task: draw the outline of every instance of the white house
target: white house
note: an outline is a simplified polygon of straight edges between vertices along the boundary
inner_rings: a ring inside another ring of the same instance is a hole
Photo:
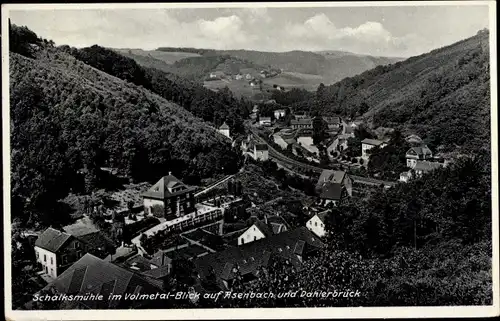
[[[219,132],[225,136],[231,139],[230,134],[230,129],[228,125],[227,125],[225,121],[219,128]]]
[[[385,147],[388,144],[385,142],[380,140],[374,139],[365,139],[361,142],[362,144],[362,158],[366,159],[369,158],[369,154],[368,151],[373,148],[377,146],[381,148]]]
[[[269,159],[268,146],[265,144],[257,144],[255,145],[254,146],[254,151],[253,158],[256,160],[265,161]]]
[[[259,220],[257,220],[254,224],[247,229],[243,234],[238,237],[238,245],[246,244],[263,238],[269,237],[273,235],[273,231],[272,230],[268,225],[263,222]]]
[[[48,228],[36,239],[34,248],[36,256],[36,261],[41,264],[44,273],[53,278],[57,278],[61,273],[84,255],[87,251],[87,245],[71,235],[52,228]]]
[[[325,222],[326,217],[329,213],[328,211],[324,211],[314,215],[313,217],[306,222],[306,226],[308,229],[319,237],[323,237],[326,233]]]
[[[272,124],[271,121],[271,117],[260,117],[259,120],[259,125],[264,126],[270,126]]]

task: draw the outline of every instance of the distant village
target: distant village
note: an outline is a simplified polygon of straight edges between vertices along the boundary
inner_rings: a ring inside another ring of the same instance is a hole
[[[172,173],[158,179],[156,183],[133,191],[127,190],[115,197],[121,205],[111,212],[104,209],[102,204],[95,204],[85,200],[83,215],[73,223],[61,229],[47,228],[33,243],[39,276],[48,284],[39,293],[77,294],[92,293],[97,294],[154,293],[168,290],[171,286],[174,260],[181,258],[192,262],[199,282],[192,289],[202,292],[204,280],[212,279],[219,290],[230,290],[238,276],[250,284],[270,262],[269,257],[275,255],[285,258],[299,268],[312,255],[326,247],[322,240],[328,232],[325,222],[332,209],[353,196],[353,185],[358,182],[379,186],[382,181],[350,175],[347,170],[311,167],[319,163],[319,149],[312,140],[314,118],[304,113],[293,114],[283,109],[273,110],[273,117],[259,117],[259,109],[256,104],[248,121],[249,136],[239,139],[233,139],[229,125],[224,122],[217,130],[246,157],[258,163],[272,160],[283,166],[307,166],[318,169],[315,187],[316,201],[304,207],[303,211],[308,217],[305,224],[294,226],[278,213],[251,218],[245,208],[256,206],[244,202],[240,183],[231,174],[202,189],[186,185]],[[360,156],[354,159],[342,160],[340,155],[351,147],[348,140],[354,137],[356,128],[362,123],[354,121],[347,121],[338,116],[320,117],[326,124],[326,137],[322,142],[330,160],[351,167],[367,166],[373,147],[384,147],[390,141],[386,138],[362,140]],[[437,158],[418,136],[410,135],[405,139],[412,147],[406,152],[406,171],[399,174],[401,184],[449,163]],[[101,217],[113,227],[113,231],[119,234],[127,227],[137,226],[129,241],[118,244],[96,226],[95,216]],[[73,308],[126,308],[125,301],[111,300],[106,302],[72,301]],[[228,231],[226,225],[250,219],[254,222],[243,229]],[[389,188],[398,182],[386,182],[384,187]],[[286,117],[290,118],[286,125],[281,121]],[[37,302],[31,301],[27,306],[36,306]],[[144,307],[151,303],[143,301]]]

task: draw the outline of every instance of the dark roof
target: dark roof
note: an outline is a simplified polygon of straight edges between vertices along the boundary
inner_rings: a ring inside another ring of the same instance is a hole
[[[260,220],[256,220],[252,226],[254,225],[263,233],[265,237],[269,237],[273,235],[275,235],[274,234],[271,228],[266,224]]]
[[[92,247],[90,248],[99,249],[105,249],[109,247],[117,247],[117,244],[111,239],[99,231],[96,232],[80,236],[76,238]]]
[[[378,146],[384,143],[383,141],[375,139],[364,139],[363,141],[362,139],[362,144],[366,144],[371,145]]]
[[[425,172],[426,172],[437,169],[443,166],[443,164],[435,162],[423,161],[418,161],[413,169],[417,171],[418,170]]]
[[[326,216],[328,216],[329,212],[330,211],[322,211],[324,212],[317,213],[316,215],[324,224],[325,222]]]
[[[336,183],[327,183],[323,188],[320,195],[320,198],[324,199],[333,200],[340,200],[342,197],[343,188],[342,184]]]
[[[229,129],[229,127],[226,123],[225,121],[220,127],[219,129]]]
[[[415,147],[411,147],[407,152],[407,154],[413,154],[413,153],[417,155],[432,155],[432,151],[426,146],[425,145],[423,146]]]
[[[124,267],[135,269],[133,270],[142,271],[140,272],[148,271],[151,269],[151,265],[150,261],[141,255],[137,254],[126,260],[123,264]]]
[[[287,231],[235,247],[229,248],[221,252],[212,253],[196,259],[194,263],[201,277],[203,278],[209,275],[211,266],[219,279],[229,280],[235,277],[233,268],[238,267],[241,274],[255,273],[259,268],[267,266],[271,255],[277,255],[299,262],[296,255],[302,255],[311,251],[311,250],[324,248],[325,244],[316,236],[305,227],[300,227],[296,229]]]
[[[323,170],[317,182],[316,186],[317,188],[321,188],[323,186],[328,183],[342,183],[346,177],[346,172],[344,171],[332,170]]]
[[[195,188],[189,187],[183,183],[173,175],[169,174],[169,175],[163,177],[155,184],[148,190],[142,194],[143,197],[147,197],[151,198],[160,199],[162,200],[166,198],[187,193],[187,192],[194,191]],[[169,191],[174,187],[182,187],[182,189],[178,191],[174,192]]]
[[[268,150],[268,146],[265,144],[256,144],[255,146],[256,150]]]
[[[162,250],[161,250],[157,252],[156,252],[152,259],[151,258],[150,263],[155,265],[159,267],[169,265],[172,261],[172,259],[168,257],[167,252]]]
[[[53,228],[49,227],[38,237],[35,243],[35,246],[42,248],[54,253],[58,252],[72,237],[71,235],[64,232],[59,231]]]
[[[92,300],[80,301],[78,303],[86,306],[91,309],[102,308],[116,308],[124,304],[131,305],[124,300],[107,300],[110,293],[122,295],[129,293],[139,292],[143,294],[152,294],[163,291],[159,287],[140,275],[111,263],[107,262],[87,253],[79,260],[67,269],[52,282],[44,288],[44,290],[55,289],[58,293],[65,294],[77,294],[84,295],[86,294],[103,295],[104,300]],[[136,304],[141,305],[142,301],[137,301]]]

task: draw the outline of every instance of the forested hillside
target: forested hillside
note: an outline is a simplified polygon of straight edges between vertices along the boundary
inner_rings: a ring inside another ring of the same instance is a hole
[[[101,165],[119,168],[124,175],[135,181],[154,180],[171,171],[189,183],[196,183],[196,179],[212,176],[217,173],[235,171],[238,167],[239,155],[231,149],[231,143],[212,128],[183,108],[141,87],[129,82],[139,79],[147,79],[140,69],[126,70],[118,61],[110,71],[127,74],[126,82],[89,66],[57,48],[42,44],[31,52],[36,59],[26,57],[11,51],[10,56],[11,165],[12,179],[12,218],[30,224],[55,223],[66,218],[59,215],[57,201],[71,190],[90,192],[101,186]],[[30,39],[20,36],[17,41],[26,42],[10,48],[31,48]],[[15,25],[11,33],[19,31]]]
[[[243,131],[242,122],[248,116],[251,106],[247,101],[235,98],[229,90],[222,90],[216,93],[203,87],[202,85],[184,78],[172,73],[153,68],[146,68],[140,65],[134,60],[112,50],[95,45],[94,46],[81,49],[71,48],[64,45],[61,50],[70,54],[79,60],[93,67],[119,78],[151,90],[164,98],[181,106],[206,121],[212,122],[216,126],[220,126],[225,120],[233,133],[239,133]]]
[[[470,149],[489,146],[490,126],[490,99],[488,31],[480,31],[477,35],[446,47],[434,50],[429,53],[387,66],[380,66],[354,77],[345,79],[331,86],[319,86],[317,93],[316,110],[323,114],[338,113],[351,116],[363,114],[366,119],[372,122],[373,126],[394,127],[401,126],[403,130],[416,133],[434,146],[441,146],[448,150],[461,146]]]

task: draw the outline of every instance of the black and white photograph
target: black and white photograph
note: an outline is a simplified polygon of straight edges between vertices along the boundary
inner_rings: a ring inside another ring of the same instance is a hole
[[[204,318],[215,319],[267,318],[457,316],[494,316],[499,314],[496,14],[494,1],[405,2],[79,4],[2,4],[2,107],[5,292],[6,317],[10,320],[136,320]]]

